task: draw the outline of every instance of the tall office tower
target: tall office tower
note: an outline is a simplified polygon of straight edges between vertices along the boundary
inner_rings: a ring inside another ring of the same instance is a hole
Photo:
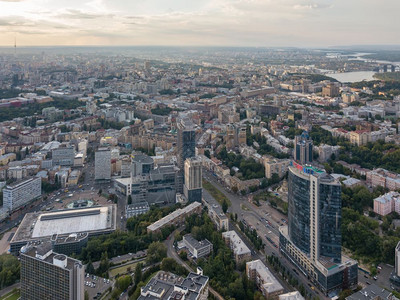
[[[109,148],[98,148],[98,149],[95,153],[95,180],[110,180],[111,178],[111,152]]]
[[[324,171],[311,166],[304,166],[293,162],[289,167],[288,200],[289,207],[288,216],[288,227],[280,227],[280,252],[287,257],[305,274],[310,277],[311,281],[321,289],[326,295],[337,292],[345,288],[350,288],[357,285],[357,262],[350,260],[342,261],[341,248],[341,187],[340,183]]]
[[[183,192],[184,172],[184,164],[186,159],[190,158],[195,156],[195,132],[194,125],[191,120],[187,119],[181,119],[177,121],[177,156],[178,168],[180,169],[178,179],[177,188],[177,192],[181,193]]]
[[[295,137],[294,154],[294,160],[299,163],[302,164],[308,164],[312,162],[313,158],[313,144],[311,139],[306,131],[305,131],[300,135]]]
[[[186,159],[184,169],[184,194],[186,198],[189,202],[198,201],[196,202],[201,202],[202,194],[202,163],[200,159],[194,157]]]
[[[38,300],[36,299],[50,300],[54,299],[61,300],[84,300],[84,267],[80,261],[73,259],[62,254],[57,254],[52,251],[50,243],[44,243],[36,247],[30,246],[24,246],[21,250],[21,280],[21,300]]]

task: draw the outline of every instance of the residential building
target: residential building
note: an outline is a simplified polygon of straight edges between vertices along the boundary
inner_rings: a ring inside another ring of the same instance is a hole
[[[20,207],[41,196],[41,178],[37,177],[33,177],[25,180],[15,182],[15,183],[6,186],[3,190],[3,206],[7,211],[11,212]]]
[[[394,211],[398,213],[400,213],[400,193],[392,191],[374,199],[374,201],[373,208],[375,213],[384,216]]]
[[[288,159],[275,159],[269,158],[264,160],[265,172],[265,177],[269,179],[271,178],[274,173],[278,175],[280,179],[281,178],[285,175],[288,170],[288,168],[290,164],[290,160]]]
[[[191,234],[187,234],[183,236],[183,244],[190,254],[190,256],[196,259],[207,256],[212,252],[213,247],[212,243],[205,239],[201,241],[196,240]]]
[[[358,130],[356,131],[351,131],[349,135],[349,139],[351,144],[359,146],[365,145],[369,142],[371,141],[371,132],[366,130]]]
[[[278,299],[278,296],[284,292],[284,289],[277,279],[273,275],[270,271],[261,260],[255,260],[246,263],[246,274],[250,280],[254,281],[262,293],[265,298],[270,299]]]
[[[310,279],[324,294],[337,293],[343,289],[355,287],[358,281],[357,276],[358,271],[357,262],[350,260],[342,261],[341,244],[342,239],[341,232],[341,183],[324,171],[308,165],[304,166],[293,162],[289,168],[288,197],[288,226],[279,227],[280,235],[280,252],[286,257]]]
[[[95,180],[110,180],[111,178],[111,152],[109,148],[99,148],[95,153]]]
[[[235,260],[237,263],[250,260],[251,258],[251,252],[250,250],[237,234],[236,232],[232,230],[232,231],[223,232],[222,235],[224,240],[233,252]]]
[[[302,164],[310,164],[313,160],[313,144],[311,139],[306,131],[305,131],[300,135],[295,137],[294,146],[294,160],[299,163]]]
[[[299,291],[293,291],[295,292],[291,292],[284,294],[279,295],[279,300],[303,300],[305,299],[301,294]]]
[[[25,246],[21,251],[21,277],[20,281],[21,289],[21,300],[51,299],[64,300],[84,300],[84,266],[80,261],[69,257],[63,254],[54,253],[50,244],[46,243],[35,247],[31,246]]]
[[[322,90],[322,96],[332,97],[336,97],[339,96],[339,87],[334,83],[329,83],[329,84],[323,87]]]
[[[208,214],[215,224],[216,224],[217,230],[227,230],[229,227],[229,219],[223,211],[220,204],[211,196],[207,190],[203,190],[203,194],[202,203],[206,206],[208,210]]]
[[[186,159],[184,167],[184,194],[188,202],[192,202],[194,201],[201,202],[202,196],[202,162],[199,158],[194,157]]]
[[[157,221],[148,226],[147,227],[147,232],[150,233],[155,233],[160,232],[162,228],[173,225],[175,226],[179,226],[183,224],[187,217],[188,217],[194,214],[200,214],[202,209],[202,204],[198,202],[194,202],[183,208],[178,209],[168,215]]]

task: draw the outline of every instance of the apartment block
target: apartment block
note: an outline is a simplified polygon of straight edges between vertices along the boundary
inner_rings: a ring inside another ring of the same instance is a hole
[[[374,205],[373,203],[374,212],[382,216],[389,214],[394,211],[398,213],[400,213],[400,194],[397,192],[392,191],[374,199]]]
[[[271,178],[274,173],[275,173],[281,178],[285,175],[288,170],[288,168],[290,164],[290,160],[288,159],[266,159],[265,161],[264,159],[265,173],[265,177],[269,179]]]
[[[11,212],[12,211],[41,196],[41,178],[37,177],[33,177],[26,180],[20,181],[6,186],[3,190],[3,205],[6,210]]]
[[[179,226],[183,224],[186,218],[194,214],[200,214],[202,209],[202,204],[198,202],[194,202],[183,208],[179,209],[178,209],[168,215],[148,226],[147,227],[147,232],[149,233],[153,233],[160,232],[162,228],[172,225]]]
[[[237,234],[236,232],[232,230],[232,231],[223,232],[222,235],[224,240],[233,252],[235,260],[237,263],[249,260],[251,259],[251,252],[250,250]]]
[[[283,287],[261,260],[255,260],[246,263],[246,274],[250,280],[254,281],[264,296],[268,299],[277,299],[279,295],[283,293],[284,291]]]

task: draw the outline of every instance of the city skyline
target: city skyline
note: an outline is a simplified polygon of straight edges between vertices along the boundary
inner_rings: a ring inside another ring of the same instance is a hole
[[[285,0],[281,1],[261,0],[241,0],[191,1],[175,0],[166,2],[154,0],[144,3],[120,1],[94,0],[90,1],[0,0],[0,46],[13,46],[16,38],[18,46],[83,45],[103,45],[108,46],[119,45],[213,46],[310,47],[321,47],[343,45],[395,44],[399,22],[395,15],[400,7],[400,2],[393,0],[388,0],[381,2],[369,0],[346,1],[342,0]]]

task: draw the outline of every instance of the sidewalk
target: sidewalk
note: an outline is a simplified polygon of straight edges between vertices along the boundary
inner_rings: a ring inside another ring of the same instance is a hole
[[[1,290],[0,291],[0,297],[1,297],[12,291],[12,290],[16,288],[19,289],[20,287],[20,283],[14,283],[16,284],[7,287]]]

